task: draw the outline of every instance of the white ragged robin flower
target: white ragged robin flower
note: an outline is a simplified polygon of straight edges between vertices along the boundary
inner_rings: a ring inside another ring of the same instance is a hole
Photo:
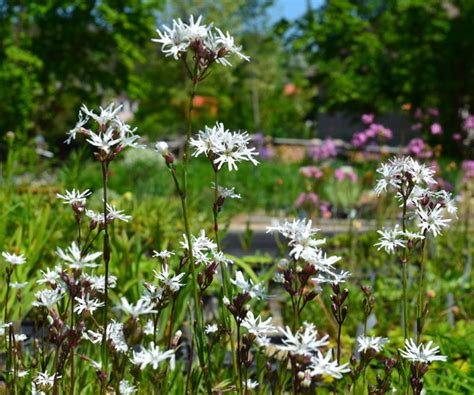
[[[158,346],[157,346],[152,342],[149,344],[149,348],[142,348],[138,351],[134,350],[131,359],[131,363],[139,366],[141,370],[145,369],[149,364],[155,371],[163,361],[169,360],[169,364],[172,371],[175,366],[175,350],[160,351]]]
[[[129,382],[128,380],[122,379],[119,384],[119,389],[120,395],[130,395],[135,393],[138,391],[137,387],[136,387],[130,383]]]
[[[88,109],[86,105],[82,105],[80,112],[87,117],[95,121],[98,125],[103,127],[109,123],[118,120],[118,115],[122,109],[122,105],[117,106],[115,103],[110,103],[107,107],[103,108],[102,106],[99,106],[99,113],[97,113],[93,110]]]
[[[163,264],[161,272],[153,271],[154,277],[161,281],[164,288],[166,288],[173,293],[178,291],[185,285],[180,281],[185,275],[185,273],[181,273],[177,275],[171,275],[169,269],[169,265]]]
[[[265,346],[269,344],[270,340],[268,336],[278,333],[277,328],[271,324],[272,318],[273,317],[269,317],[265,322],[260,316],[255,317],[251,311],[248,311],[246,316],[244,320],[242,321],[241,326],[247,329],[249,333],[255,336],[255,340],[258,346]]]
[[[177,61],[182,54],[186,53],[193,41],[204,41],[207,37],[210,26],[205,25],[201,25],[202,16],[199,16],[195,21],[193,16],[191,15],[189,19],[189,24],[184,23],[181,19],[176,19],[172,21],[172,26],[170,27],[163,25],[162,30],[158,29],[156,31],[160,37],[156,39],[152,39],[152,41],[161,44],[161,49],[165,56],[173,56]]]
[[[293,355],[307,356],[311,356],[321,348],[329,344],[329,336],[325,334],[322,338],[318,338],[318,332],[313,324],[306,322],[304,322],[302,331],[300,328],[294,335],[288,325],[285,329],[279,328],[280,331],[284,337],[282,340],[283,345],[278,345],[277,348],[282,351],[288,352]]]
[[[193,57],[200,61],[200,64],[207,69],[214,62],[227,66],[231,65],[228,59],[231,55],[236,55],[243,60],[250,61],[249,57],[243,54],[241,46],[236,45],[234,37],[231,36],[229,32],[224,33],[219,29],[214,27],[214,24],[202,24],[202,15],[196,19],[191,15],[187,24],[180,19],[173,19],[171,27],[163,25],[162,29],[156,29],[159,37],[151,40],[161,45],[161,51],[167,56],[171,56],[176,60],[181,59],[185,60],[185,54],[189,51],[195,52]]]
[[[348,363],[340,365],[332,356],[332,350],[329,350],[324,356],[319,349],[316,354],[312,356],[310,366],[310,373],[313,377],[327,375],[332,377],[336,379],[341,379],[344,373],[347,373],[351,371]]]
[[[36,390],[47,392],[52,389],[55,379],[59,378],[61,376],[56,376],[55,372],[51,375],[47,372],[39,372],[35,378],[34,377],[33,381],[36,386]]]
[[[46,268],[46,271],[40,270],[40,272],[42,276],[43,277],[35,282],[38,284],[48,284],[52,286],[56,286],[61,280],[60,276],[61,268],[58,264],[54,269],[54,270],[49,269],[51,268]]]
[[[84,126],[88,123],[89,119],[89,116],[85,115],[82,111],[79,111],[78,120],[76,124],[73,129],[69,130],[69,132],[67,132],[68,137],[65,143],[69,144],[74,140],[77,138],[77,134],[86,133],[89,131]]]
[[[83,257],[79,248],[75,242],[72,242],[71,246],[68,247],[65,251],[60,248],[57,248],[56,252],[59,257],[63,262],[67,264],[69,268],[74,269],[93,268],[99,266],[96,262],[95,264],[96,259],[102,255],[102,252],[97,252],[88,254]]]
[[[412,362],[431,363],[437,361],[446,361],[448,357],[439,354],[439,346],[431,347],[434,342],[430,341],[425,345],[421,343],[417,345],[413,339],[405,339],[405,348],[399,350],[402,357]]]
[[[36,307],[45,307],[50,309],[56,305],[64,296],[65,290],[59,287],[51,290],[48,289],[39,291],[35,293],[36,300],[31,304]]]
[[[145,315],[149,314],[156,313],[156,310],[154,310],[153,306],[149,300],[143,298],[139,299],[135,305],[128,302],[128,300],[124,297],[121,298],[121,303],[119,306],[120,309],[125,312],[134,317],[137,317],[141,315]]]
[[[122,353],[126,353],[129,348],[124,336],[123,327],[122,323],[111,320],[107,327],[107,338],[111,343],[114,349],[118,352]]]
[[[250,380],[252,379],[248,379],[242,383],[243,387],[248,389],[246,390],[250,390],[255,389],[257,388],[259,384],[258,381]]]
[[[230,280],[232,284],[239,288],[242,293],[248,293],[252,298],[261,299],[266,299],[267,297],[266,292],[265,294],[265,289],[262,282],[256,284],[250,279],[246,279],[241,271],[237,270],[235,274],[235,279]]]
[[[389,255],[395,253],[398,248],[402,248],[402,249],[406,247],[406,241],[404,237],[405,236],[404,232],[400,229],[398,223],[392,229],[386,228],[377,231],[381,236],[378,243],[375,244],[378,250],[384,249]]]
[[[441,232],[443,228],[448,227],[451,220],[450,218],[445,218],[446,208],[438,205],[432,208],[428,207],[423,207],[420,205],[418,205],[416,212],[418,226],[422,234],[426,232],[431,233],[434,237],[438,236]]]
[[[221,64],[225,66],[231,66],[231,63],[226,59],[231,55],[237,55],[241,59],[246,61],[250,61],[250,58],[246,55],[242,53],[242,47],[235,44],[234,36],[233,38],[227,30],[225,34],[218,28],[214,28],[217,33],[215,37],[215,41],[214,46],[221,47],[217,53],[221,55],[217,57],[216,62]]]
[[[153,257],[157,257],[163,259],[167,259],[176,254],[174,253],[176,252],[170,251],[166,250],[159,251],[153,250]]]
[[[115,208],[116,207],[110,204],[108,202],[106,206],[107,208],[107,220],[110,224],[114,219],[118,219],[125,222],[129,222],[132,218],[131,216],[123,214],[125,210],[119,210]]]
[[[14,281],[16,282],[13,282],[9,285],[14,289],[21,289],[25,288],[28,284],[28,282],[20,282]]]
[[[11,264],[12,265],[21,265],[25,263],[26,262],[26,258],[22,254],[18,255],[14,253],[2,252],[2,255],[4,259],[6,262]]]
[[[73,206],[74,205],[85,205],[87,197],[91,195],[91,191],[88,189],[84,190],[86,191],[80,192],[79,190],[73,189],[70,191],[66,190],[66,194],[62,195],[58,193],[56,196],[59,199],[63,200],[63,203],[66,204]]]
[[[95,298],[91,298],[90,295],[91,294],[87,294],[83,297],[75,297],[75,302],[77,303],[74,307],[74,311],[78,314],[83,314],[81,313],[86,312],[92,315],[97,309],[103,306],[104,306],[104,302],[101,301]]]
[[[126,147],[143,148],[136,142],[141,137],[135,133],[136,128],[132,128],[120,119],[119,114],[123,106],[116,106],[113,102],[105,108],[99,107],[98,114],[93,110],[88,109],[84,104],[79,113],[79,120],[75,127],[68,132],[68,137],[65,142],[69,144],[76,139],[77,134],[83,134],[89,144],[96,148],[110,160]],[[96,132],[86,127],[90,120],[96,121]]]
[[[213,259],[213,257],[217,250],[217,244],[207,237],[204,230],[201,230],[198,237],[191,235],[193,257],[196,265],[201,264],[208,265]],[[187,251],[189,247],[187,238],[185,234],[183,234],[183,239],[180,243],[183,249]]]
[[[205,333],[209,335],[210,334],[212,334],[218,331],[218,325],[216,324],[207,324],[205,328]]]
[[[357,347],[358,352],[366,352],[371,349],[377,352],[381,352],[386,344],[389,342],[389,338],[380,337],[368,336],[360,335],[357,339],[358,349]]]
[[[92,290],[101,293],[105,293],[105,275],[90,275],[86,273],[81,273],[81,279],[89,284]],[[112,289],[116,287],[117,277],[109,274],[108,279],[108,288]]]
[[[220,171],[223,165],[227,164],[229,171],[238,169],[237,164],[243,161],[248,161],[257,166],[258,162],[254,157],[258,155],[255,148],[250,148],[249,144],[251,140],[246,132],[236,132],[225,129],[224,124],[217,122],[215,126],[211,127],[205,126],[204,131],[199,131],[196,138],[191,138],[190,145],[195,149],[193,155],[196,156],[203,154],[207,156]]]
[[[298,260],[302,254],[313,254],[316,249],[316,252],[319,246],[325,244],[325,239],[314,239],[319,229],[313,228],[311,219],[307,221],[304,219],[299,220],[295,219],[291,222],[286,219],[282,224],[278,224],[267,228],[267,233],[272,233],[277,232],[289,240],[288,244],[291,248],[289,254]]]
[[[398,193],[405,195],[408,191],[416,186],[420,188],[428,188],[437,182],[434,180],[435,170],[420,163],[410,157],[395,157],[388,162],[381,165],[382,166],[376,170],[382,177],[376,182],[375,191],[378,195],[391,189]]]
[[[233,199],[240,199],[242,195],[235,193],[235,189],[234,187],[230,188],[228,188],[218,185],[217,188],[217,192],[220,197],[224,199],[228,198]],[[212,182],[212,188],[216,190],[215,184],[216,183]]]

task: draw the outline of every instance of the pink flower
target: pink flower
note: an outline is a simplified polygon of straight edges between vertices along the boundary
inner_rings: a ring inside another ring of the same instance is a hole
[[[422,138],[415,138],[411,140],[410,141],[407,146],[407,150],[410,154],[420,158],[428,158],[432,156],[432,152],[430,148],[425,143]]]
[[[438,123],[433,123],[431,126],[431,133],[434,135],[438,135],[442,134],[443,130],[440,124]]]
[[[422,129],[423,126],[422,123],[416,123],[412,125],[411,128],[413,131],[417,131]]]
[[[335,170],[334,174],[336,179],[340,182],[344,181],[344,179],[348,178],[351,182],[355,183],[357,180],[357,176],[356,174],[351,167],[347,166],[343,167],[341,167]]]
[[[308,204],[312,207],[318,206],[317,205],[319,201],[319,196],[313,192],[306,193],[302,192],[300,194],[295,202],[295,206],[298,208],[302,206],[306,203],[310,203]]]
[[[302,206],[305,202],[306,198],[306,195],[303,191],[298,197],[295,202],[295,206],[298,208]]]
[[[351,143],[356,148],[358,148],[363,147],[367,140],[367,135],[363,132],[358,132],[353,135]]]
[[[309,178],[313,178],[318,179],[322,177],[323,175],[323,173],[318,167],[314,166],[304,166],[306,167],[301,167],[299,171],[304,177]]]
[[[345,173],[343,169],[341,168],[339,168],[335,170],[334,174],[336,178],[339,182],[342,182],[345,178]]]
[[[465,181],[474,178],[474,160],[466,160],[462,162],[462,168],[465,174],[464,175],[464,179]]]
[[[372,123],[373,123],[374,119],[374,114],[370,113],[366,114],[363,114],[361,118],[361,119],[363,123],[368,125]]]
[[[320,203],[320,212],[322,217],[327,219],[331,218],[331,214],[329,202],[323,201]]]
[[[465,119],[464,124],[464,128],[467,129],[473,129],[474,127],[474,116],[469,116]]]
[[[312,147],[310,151],[310,155],[312,156],[313,160],[318,161],[328,159],[332,157],[336,157],[337,155],[337,151],[336,146],[332,139],[327,139],[320,145],[316,145]]]
[[[454,141],[461,141],[462,139],[462,135],[459,133],[454,133],[452,137]]]

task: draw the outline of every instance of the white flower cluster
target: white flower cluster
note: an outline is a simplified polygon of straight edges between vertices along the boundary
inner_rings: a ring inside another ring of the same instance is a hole
[[[439,354],[439,346],[431,347],[433,343],[430,341],[425,345],[422,343],[418,344],[417,345],[413,339],[405,339],[405,348],[399,350],[402,357],[412,362],[429,363],[436,361],[446,361],[448,357]]]
[[[91,145],[106,154],[109,154],[114,151],[118,153],[125,147],[129,147],[142,148],[136,141],[141,137],[135,133],[136,128],[131,129],[131,126],[122,121],[118,115],[122,107],[112,103],[105,108],[99,106],[99,112],[97,113],[83,105],[79,113],[79,119],[74,128],[67,132],[68,137],[65,142],[69,144],[76,139],[78,134],[82,134],[86,136],[86,141]],[[86,127],[90,120],[95,121],[97,125],[97,131],[93,131]]]
[[[390,341],[389,340],[388,338],[381,337],[367,336],[361,335],[357,338],[358,352],[364,352],[364,353],[371,349],[377,352],[381,352],[386,344]]]
[[[242,321],[241,326],[247,329],[249,333],[255,336],[255,340],[258,346],[266,346],[270,344],[270,340],[268,336],[278,333],[277,328],[271,324],[272,318],[271,316],[266,320],[262,320],[259,314],[256,318],[251,311],[248,311],[246,316],[244,320]]]
[[[341,258],[337,256],[329,256],[319,247],[325,243],[326,239],[316,239],[315,237],[319,230],[312,228],[312,221],[303,219],[299,220],[294,219],[292,222],[286,220],[281,224],[267,228],[267,233],[277,232],[289,240],[288,245],[290,248],[289,254],[293,259],[302,261],[310,264],[319,272],[315,280],[319,282],[340,283],[345,281],[350,274],[347,272],[337,272],[334,266]]]
[[[401,206],[407,209],[407,218],[413,223],[415,231],[404,230],[397,224],[392,229],[388,228],[378,231],[381,237],[376,246],[390,254],[406,247],[408,242],[423,239],[428,233],[436,237],[441,233],[442,229],[448,227],[451,221],[450,216],[455,216],[457,211],[454,199],[449,192],[442,190],[433,190],[437,183],[434,178],[435,170],[420,163],[410,157],[392,158],[388,163],[383,163],[377,171],[382,176],[378,181],[375,187],[377,194],[393,190]]]
[[[265,299],[266,295],[264,286],[262,282],[256,284],[250,279],[246,279],[241,271],[236,271],[235,275],[235,279],[230,280],[233,285],[240,289],[241,292],[249,294],[251,298],[261,299]]]
[[[248,161],[255,165],[259,163],[253,158],[258,155],[254,147],[249,148],[250,138],[246,132],[238,132],[225,129],[224,124],[217,122],[215,126],[211,127],[205,126],[204,131],[199,131],[197,137],[190,140],[190,145],[195,148],[193,155],[198,156],[202,154],[206,155],[213,163],[220,170],[225,163],[230,171],[238,169],[237,164],[242,161]]]
[[[140,366],[141,371],[150,365],[155,371],[161,363],[166,360],[169,360],[170,368],[173,370],[175,366],[175,350],[160,351],[158,346],[151,342],[148,348],[143,348],[138,351],[133,351],[131,360],[132,364]]]
[[[78,190],[74,189],[71,191],[66,190],[66,192],[64,195],[60,194],[56,194],[56,197],[63,200],[63,204],[74,205],[79,205],[83,206],[86,202],[86,198],[91,195],[92,192],[88,189],[84,190],[86,191],[81,192]]]
[[[342,378],[342,374],[350,371],[348,363],[340,365],[333,358],[331,349],[325,355],[321,352],[321,348],[329,344],[328,335],[319,338],[318,332],[313,324],[305,322],[302,329],[293,334],[289,327],[285,329],[279,328],[284,337],[282,341],[283,345],[277,346],[278,349],[296,356],[301,356],[310,358],[310,363],[308,368],[303,372],[298,372],[303,380],[303,385],[310,385],[311,378],[323,375],[329,375],[336,379]]]
[[[217,244],[207,237],[204,230],[201,231],[198,237],[191,235],[192,247],[192,251],[194,259],[196,265],[202,264],[203,265],[208,265],[214,262],[218,263],[222,263],[226,265],[234,263],[233,261],[225,256],[223,252],[218,250]],[[187,238],[185,234],[183,234],[183,241],[181,241],[181,245],[184,250],[188,251],[188,242]]]
[[[155,270],[153,271],[154,277],[158,279],[162,284],[163,287],[173,293],[178,291],[185,285],[180,281],[185,275],[185,273],[181,273],[177,275],[172,275],[169,270],[169,265],[163,263],[162,270],[159,272]]]
[[[158,29],[156,30],[160,38],[151,40],[160,44],[162,52],[167,56],[172,56],[177,60],[184,56],[191,48],[195,53],[200,52],[200,58],[210,64],[214,61],[225,66],[232,66],[228,59],[232,55],[236,55],[247,62],[251,59],[240,51],[243,49],[235,43],[234,39],[229,32],[224,33],[212,24],[201,24],[202,20],[202,15],[195,19],[191,14],[188,24],[179,19],[173,19],[171,28],[163,24],[162,30]]]

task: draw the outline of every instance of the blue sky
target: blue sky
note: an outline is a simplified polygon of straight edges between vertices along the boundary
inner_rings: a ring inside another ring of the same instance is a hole
[[[275,21],[283,17],[288,19],[293,20],[297,18],[303,14],[306,10],[307,4],[307,0],[276,0],[275,4],[272,10],[272,16]],[[324,3],[324,0],[310,0],[311,5],[314,9],[320,6]]]

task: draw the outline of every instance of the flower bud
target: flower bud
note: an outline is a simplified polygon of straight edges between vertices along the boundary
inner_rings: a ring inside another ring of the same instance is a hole
[[[162,141],[155,143],[155,148],[158,153],[163,156],[166,156],[169,152],[169,148],[167,143],[163,141]]]

